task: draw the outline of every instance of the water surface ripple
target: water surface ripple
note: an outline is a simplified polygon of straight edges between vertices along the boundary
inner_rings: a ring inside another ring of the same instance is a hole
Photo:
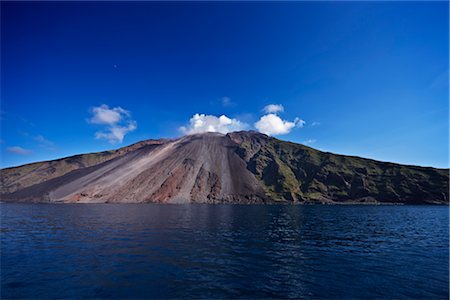
[[[215,205],[131,205],[95,204],[83,205],[1,204],[1,298],[257,298],[449,298],[449,255],[448,206],[353,206]]]

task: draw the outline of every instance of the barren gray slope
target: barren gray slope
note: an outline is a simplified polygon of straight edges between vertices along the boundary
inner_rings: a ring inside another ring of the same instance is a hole
[[[236,153],[237,145],[226,136],[219,134],[210,133],[206,134],[186,136],[180,139],[162,144],[142,148],[96,166],[73,172],[60,177],[6,196],[7,199],[60,202],[165,202],[171,203],[190,202],[264,202],[266,198],[264,192],[255,176],[246,168],[246,164]]]
[[[158,140],[146,140],[124,147],[118,149],[94,153],[82,154],[67,157],[50,161],[45,161],[28,164],[16,167],[11,167],[0,170],[0,194],[11,193],[64,175],[75,170],[91,167],[121,156],[147,145],[158,145],[167,142],[167,139],[160,139]]]

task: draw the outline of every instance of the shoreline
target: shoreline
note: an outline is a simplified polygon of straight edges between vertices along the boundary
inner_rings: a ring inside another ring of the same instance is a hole
[[[42,202],[20,201],[4,201],[0,200],[0,204],[25,204],[56,205],[165,205],[186,206],[190,205],[209,206],[232,205],[241,206],[450,206],[450,203],[412,203],[378,202],[374,203],[350,202],[332,202],[320,203],[322,202],[315,203],[311,202],[293,203],[274,202],[272,203],[196,203],[192,202],[182,203],[173,203],[151,202],[56,202]]]

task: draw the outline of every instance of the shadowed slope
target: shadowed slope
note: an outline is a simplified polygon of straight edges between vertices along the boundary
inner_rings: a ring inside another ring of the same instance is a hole
[[[426,167],[410,166],[378,161],[356,157],[340,155],[319,151],[303,145],[283,141],[253,132],[238,132],[228,134],[232,140],[240,145],[240,155],[247,163],[248,167],[263,184],[267,193],[274,199],[293,201],[326,202],[368,202],[411,203],[449,203],[449,170]]]

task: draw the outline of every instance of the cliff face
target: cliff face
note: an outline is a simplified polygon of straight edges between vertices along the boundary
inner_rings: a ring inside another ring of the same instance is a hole
[[[429,203],[448,204],[448,189],[449,179],[448,170],[399,165],[360,158],[326,153],[298,144],[283,141],[253,132],[236,132],[225,135],[210,133],[186,136],[176,140],[150,140],[112,151],[84,155],[1,170],[1,199],[5,201],[58,202],[152,202],[177,203],[193,202],[206,203],[271,203],[275,202],[298,203],[309,202],[322,203],[371,202],[407,203]]]

